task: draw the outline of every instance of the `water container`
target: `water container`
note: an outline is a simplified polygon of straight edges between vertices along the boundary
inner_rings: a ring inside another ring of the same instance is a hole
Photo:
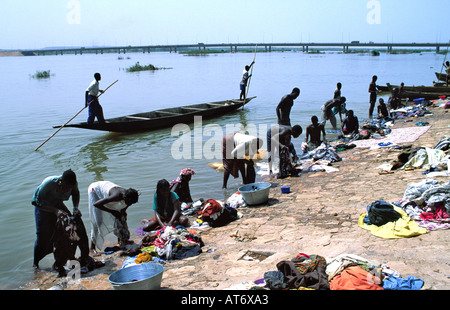
[[[164,269],[162,265],[152,262],[148,262],[124,268],[116,271],[111,274],[108,279],[113,287],[118,290],[159,290],[161,285],[162,277]]]
[[[262,182],[260,183],[255,183],[247,184],[242,186],[238,189],[247,205],[255,205],[262,204],[268,201],[271,183]]]

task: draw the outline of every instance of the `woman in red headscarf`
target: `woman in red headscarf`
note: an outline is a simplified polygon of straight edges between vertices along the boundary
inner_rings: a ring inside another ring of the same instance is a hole
[[[194,170],[190,168],[186,168],[181,170],[179,177],[174,180],[170,183],[170,189],[171,191],[176,193],[179,197],[180,202],[188,203],[192,203],[193,201],[192,196],[191,198],[189,183],[191,179],[191,176],[195,174]]]

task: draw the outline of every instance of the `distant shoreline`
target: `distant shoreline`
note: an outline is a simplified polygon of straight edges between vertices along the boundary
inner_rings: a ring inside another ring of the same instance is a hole
[[[31,52],[13,51],[0,51],[0,57],[4,57],[19,56],[37,56],[36,53]]]

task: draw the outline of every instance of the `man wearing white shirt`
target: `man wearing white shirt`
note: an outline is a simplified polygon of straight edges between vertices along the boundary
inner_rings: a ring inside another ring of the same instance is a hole
[[[99,103],[98,98],[99,93],[103,93],[103,90],[100,90],[99,86],[99,82],[101,79],[100,73],[94,73],[94,79],[89,86],[86,91],[86,101],[85,103],[87,107],[89,105],[87,124],[92,124],[97,116],[98,122],[103,123],[105,122],[103,114],[103,109]]]

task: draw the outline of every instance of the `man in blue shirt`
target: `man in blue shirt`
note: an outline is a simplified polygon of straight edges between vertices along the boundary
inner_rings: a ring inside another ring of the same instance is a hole
[[[37,237],[35,242],[34,251],[34,258],[33,265],[37,270],[39,267],[39,262],[47,255],[53,252],[53,242],[56,225],[58,217],[72,215],[64,203],[71,197],[74,209],[74,216],[79,218],[77,225],[79,239],[79,245],[81,252],[81,259],[85,261],[90,260],[89,253],[88,240],[84,225],[81,219],[81,213],[78,209],[80,199],[80,195],[77,181],[75,173],[69,169],[60,176],[51,176],[46,178],[37,188],[31,201],[35,208],[36,233]]]

